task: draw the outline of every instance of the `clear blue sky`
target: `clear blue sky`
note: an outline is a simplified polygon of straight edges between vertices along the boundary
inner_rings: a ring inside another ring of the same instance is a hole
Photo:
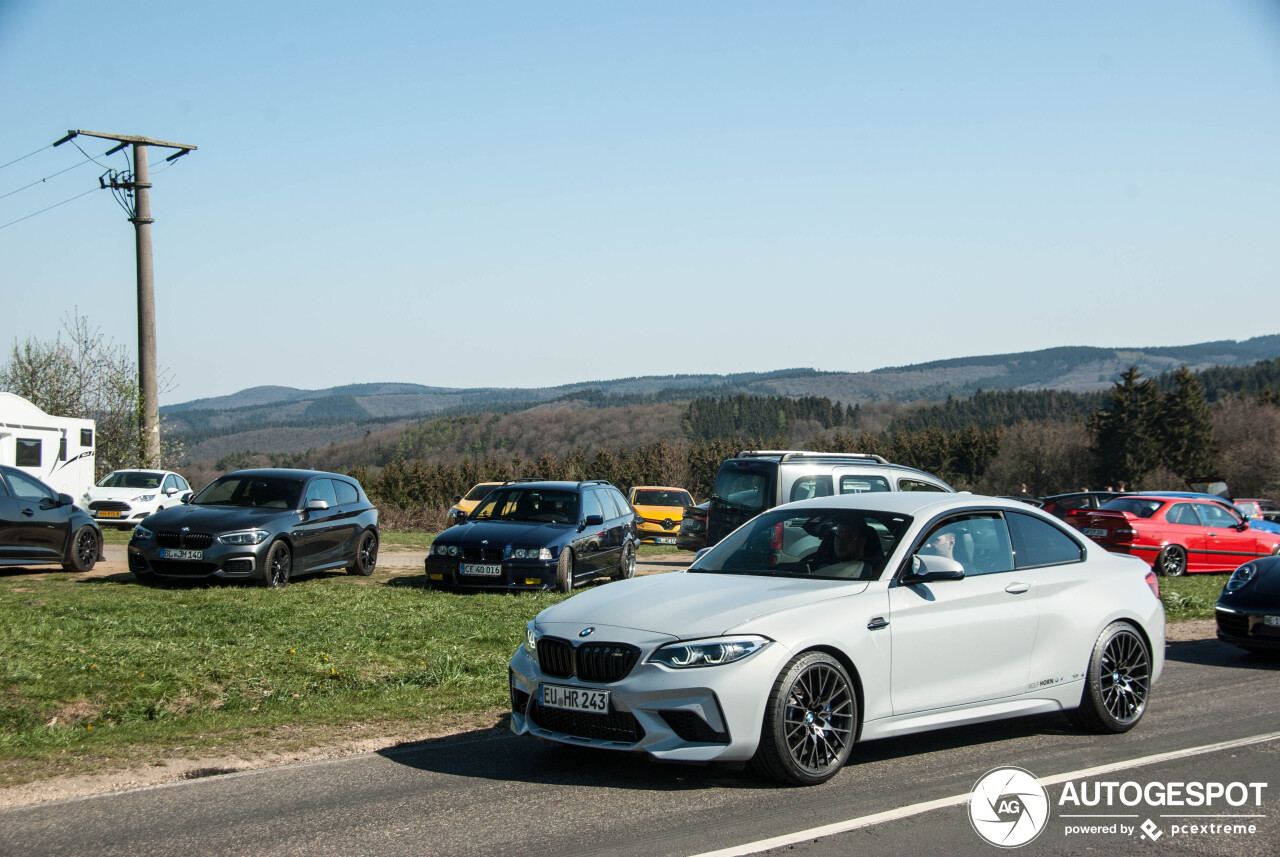
[[[361,381],[402,381],[444,386],[540,386],[644,374],[753,371],[802,366],[851,372],[936,359],[1065,345],[1158,346],[1280,333],[1280,4],[1255,0],[1066,3],[1026,2],[241,3],[159,4],[0,0],[0,164],[42,150],[0,171],[0,196],[85,161],[73,145],[43,149],[72,128],[148,136],[200,147],[167,170],[153,149],[153,209],[160,361],[177,385],[161,399],[168,404],[264,384],[317,387]],[[0,230],[0,348],[31,335],[52,340],[64,314],[78,308],[118,343],[136,348],[134,230],[107,191],[99,191]],[[95,188],[103,167],[90,162],[0,200],[0,225]],[[80,137],[86,152],[98,157],[110,144]]]

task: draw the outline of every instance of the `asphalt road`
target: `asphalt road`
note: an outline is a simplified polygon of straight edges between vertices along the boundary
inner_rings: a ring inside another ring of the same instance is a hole
[[[711,767],[660,765],[631,755],[549,746],[494,730],[376,754],[224,775],[133,791],[0,811],[0,855],[46,855],[370,855],[464,855],[525,854],[695,855],[900,809],[904,816],[815,840],[811,833],[772,852],[799,855],[862,855],[915,853],[990,854],[1000,850],[980,839],[969,822],[967,804],[921,810],[919,804],[967,795],[979,777],[995,767],[1019,766],[1042,778],[1227,741],[1280,733],[1280,662],[1258,659],[1214,641],[1170,643],[1168,667],[1142,723],[1127,735],[1102,737],[1078,733],[1058,714],[860,744],[851,763],[828,784],[807,790],[778,787],[743,773]],[[1142,839],[1142,832],[1066,835],[1064,813],[1108,813],[1106,807],[1060,807],[1063,785],[1049,786],[1051,816],[1041,836],[1019,851],[1030,854],[1163,853],[1275,855],[1280,841],[1280,740],[1273,739],[1093,776],[1087,781],[1266,783],[1260,805],[1230,806],[1220,800],[1211,808],[1112,807],[1131,828],[1149,819],[1161,825],[1159,839]],[[1165,813],[1253,814],[1254,834],[1174,834],[1173,823],[1222,823],[1224,819],[1166,819]]]

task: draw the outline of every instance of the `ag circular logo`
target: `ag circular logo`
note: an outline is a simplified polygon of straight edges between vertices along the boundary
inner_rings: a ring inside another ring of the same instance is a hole
[[[1033,841],[1045,828],[1049,819],[1050,805],[1048,794],[1036,777],[1026,770],[1015,767],[1004,767],[991,770],[982,776],[973,788],[969,802],[969,817],[974,830],[987,842],[998,847],[1016,848]]]

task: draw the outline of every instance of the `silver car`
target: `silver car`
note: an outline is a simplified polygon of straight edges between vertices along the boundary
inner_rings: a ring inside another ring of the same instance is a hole
[[[1090,732],[1125,732],[1141,719],[1163,666],[1165,623],[1155,575],[1136,558],[1109,554],[1053,517],[1014,500],[958,494],[884,493],[820,498],[779,506],[740,527],[683,572],[637,578],[590,590],[543,611],[526,627],[526,638],[509,663],[513,731],[556,742],[638,752],[674,762],[750,762],[757,771],[786,783],[815,784],[830,779],[849,758],[855,742],[962,724],[1059,711]]]

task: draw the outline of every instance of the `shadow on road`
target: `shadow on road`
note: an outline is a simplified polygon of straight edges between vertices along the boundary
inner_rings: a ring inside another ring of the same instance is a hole
[[[1165,659],[1190,664],[1273,671],[1280,669],[1280,653],[1265,655],[1252,654],[1231,644],[1216,640],[1198,640],[1167,643]]]

